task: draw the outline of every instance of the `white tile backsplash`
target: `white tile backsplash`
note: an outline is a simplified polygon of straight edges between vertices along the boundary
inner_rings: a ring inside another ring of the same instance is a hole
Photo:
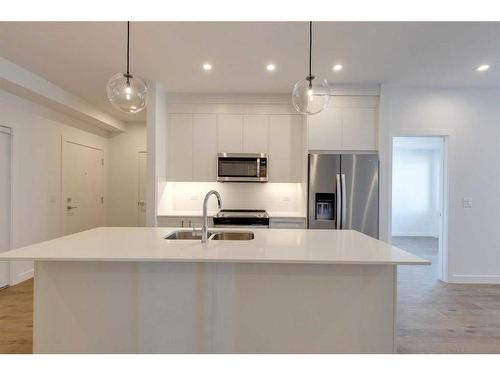
[[[222,207],[228,209],[234,208],[253,209],[264,209],[268,211],[279,212],[305,212],[305,206],[303,188],[301,183],[229,183],[207,182],[160,182],[160,192],[158,214],[163,215],[173,211],[196,211],[202,209],[203,200],[207,192],[213,189],[218,191],[221,195],[222,199]],[[208,210],[217,210],[216,199],[210,198]]]

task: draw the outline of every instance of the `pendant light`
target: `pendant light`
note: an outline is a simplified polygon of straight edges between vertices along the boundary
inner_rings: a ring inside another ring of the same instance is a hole
[[[300,113],[308,115],[318,113],[322,111],[328,103],[330,90],[326,79],[319,78],[312,75],[312,20],[309,24],[309,73],[306,78],[296,83],[293,89],[292,96],[292,102],[295,109]]]
[[[130,72],[130,22],[127,22],[127,37],[126,60],[126,73],[120,73],[116,74],[108,81],[106,89],[109,101],[118,109],[123,112],[130,113],[137,113],[143,110],[147,104],[147,87],[145,83],[142,79],[133,76]]]

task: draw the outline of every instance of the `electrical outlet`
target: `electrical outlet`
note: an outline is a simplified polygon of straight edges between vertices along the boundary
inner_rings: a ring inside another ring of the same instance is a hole
[[[190,200],[194,201],[198,200],[198,196],[194,195],[190,197]]]
[[[462,201],[462,207],[466,209],[472,208],[472,198],[463,198]]]
[[[290,201],[290,197],[286,196],[284,196],[283,198],[282,196],[282,201],[286,202]]]

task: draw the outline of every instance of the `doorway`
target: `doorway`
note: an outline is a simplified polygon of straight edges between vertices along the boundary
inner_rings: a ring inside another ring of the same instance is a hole
[[[103,150],[80,144],[65,140],[63,140],[62,177],[62,203],[64,234],[66,235],[105,225],[104,224],[105,215],[104,204],[104,154]]]
[[[425,275],[420,275],[422,281],[427,280],[431,283],[436,280],[446,278],[443,244],[445,223],[445,146],[446,138],[439,136],[406,136],[402,137],[394,137],[392,147],[392,233],[391,240],[394,245],[431,261],[432,265],[424,270],[419,268],[418,272],[425,272]]]
[[[8,251],[10,248],[11,222],[11,156],[12,152],[11,149],[12,145],[11,140],[11,132],[10,128],[0,126],[0,252]],[[4,288],[10,284],[10,263],[5,261],[0,262],[0,288]]]

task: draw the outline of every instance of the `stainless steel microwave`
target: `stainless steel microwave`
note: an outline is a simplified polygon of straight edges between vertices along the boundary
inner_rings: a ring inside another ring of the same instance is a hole
[[[268,158],[266,153],[219,153],[217,163],[217,181],[224,182],[268,182]]]

